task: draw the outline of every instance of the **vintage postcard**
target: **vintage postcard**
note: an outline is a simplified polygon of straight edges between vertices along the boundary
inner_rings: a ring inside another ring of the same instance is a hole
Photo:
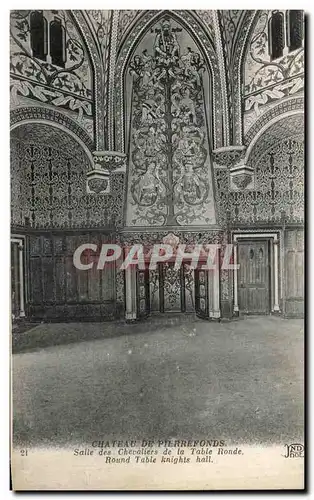
[[[11,304],[11,469],[13,490],[255,490],[304,489],[304,233],[304,12],[300,10],[13,10],[10,14]]]

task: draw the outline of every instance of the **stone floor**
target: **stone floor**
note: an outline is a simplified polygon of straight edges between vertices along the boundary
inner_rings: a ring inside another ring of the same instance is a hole
[[[23,335],[45,338],[54,332],[55,339],[64,339],[55,346],[34,349],[35,343],[28,340],[27,349],[34,350],[13,354],[14,442],[25,445],[58,445],[91,443],[93,439],[114,438],[212,438],[225,439],[228,443],[235,442],[289,443],[302,441],[303,429],[303,320],[274,317],[248,317],[239,321],[227,323],[211,323],[191,318],[187,321],[177,319],[163,323],[158,320],[131,326],[119,325],[119,335],[105,323],[40,325]],[[64,344],[67,334],[71,343]]]

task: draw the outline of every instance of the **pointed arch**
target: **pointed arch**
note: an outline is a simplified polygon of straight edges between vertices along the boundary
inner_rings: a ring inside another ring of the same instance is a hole
[[[167,16],[173,19],[177,22],[188,32],[195,42],[205,60],[212,82],[212,95],[211,95],[213,123],[213,148],[222,147],[225,142],[223,134],[223,130],[228,127],[228,116],[226,116],[226,107],[223,102],[223,97],[218,60],[214,43],[208,36],[196,15],[189,11],[144,11],[142,15],[138,17],[136,23],[129,32],[119,50],[115,70],[115,115],[110,117],[108,128],[108,133],[112,135],[112,141],[115,150],[125,152],[126,147],[125,140],[126,135],[125,112],[125,76],[130,59],[139,43],[153,24],[157,22],[161,17]]]

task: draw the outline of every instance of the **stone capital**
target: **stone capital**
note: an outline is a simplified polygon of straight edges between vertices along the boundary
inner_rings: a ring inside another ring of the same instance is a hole
[[[251,167],[245,164],[243,158],[239,163],[234,166],[230,168],[229,173],[230,171],[230,186],[232,190],[237,190],[254,189],[254,169]]]
[[[119,172],[126,172],[126,165],[127,157],[124,153],[113,151],[94,151],[93,154],[94,166],[95,170],[99,170],[103,169],[112,172],[112,171]]]
[[[110,194],[110,174],[108,170],[95,169],[87,173],[86,188],[88,194]]]
[[[232,145],[234,146],[228,146],[219,148],[212,151],[214,166],[218,167],[222,166],[230,168],[236,164],[244,157],[246,150],[246,146]]]
[[[93,153],[94,169],[87,173],[86,188],[88,194],[110,194],[111,190],[112,175],[116,173],[126,173],[126,162],[127,158],[124,153],[113,151],[94,151]]]

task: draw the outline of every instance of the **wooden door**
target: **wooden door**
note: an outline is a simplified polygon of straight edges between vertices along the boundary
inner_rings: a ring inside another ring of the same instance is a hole
[[[238,243],[238,262],[240,267],[238,271],[239,303],[239,308],[241,312],[248,314],[266,314],[270,312],[270,271],[269,244],[269,240],[256,240],[254,241],[244,241]]]
[[[304,259],[304,229],[294,229],[285,231],[285,293],[284,314],[290,316],[303,317],[304,313]]]

